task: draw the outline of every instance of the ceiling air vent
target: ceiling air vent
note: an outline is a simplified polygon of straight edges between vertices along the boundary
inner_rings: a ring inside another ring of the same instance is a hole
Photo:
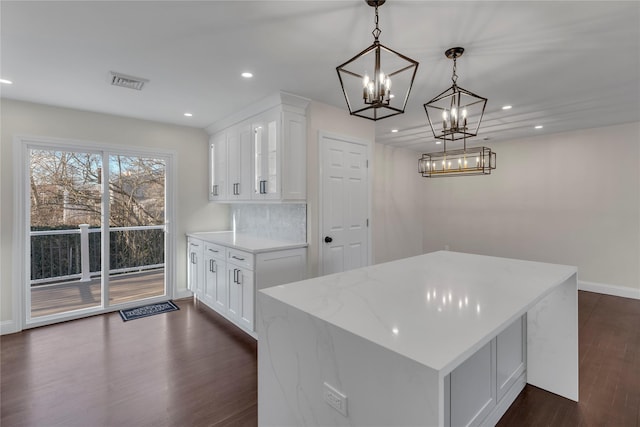
[[[110,74],[111,85],[118,86],[133,89],[140,90],[143,88],[144,84],[149,82],[149,80],[120,73],[111,71]]]

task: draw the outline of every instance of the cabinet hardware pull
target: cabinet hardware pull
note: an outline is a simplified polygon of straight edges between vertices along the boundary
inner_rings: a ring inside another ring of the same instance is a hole
[[[237,284],[241,284],[242,282],[242,274],[241,276],[242,271],[240,270],[238,270],[238,279]]]
[[[231,258],[242,261],[246,260],[244,259],[246,258],[241,258],[234,255]]]
[[[218,196],[219,195],[218,192],[218,185],[216,184],[217,185],[213,185],[213,194],[214,196]]]
[[[197,253],[193,252],[191,254],[191,262],[194,264],[196,264],[197,260],[196,262],[196,254]]]
[[[217,253],[220,251],[209,248],[209,251],[216,253]]]

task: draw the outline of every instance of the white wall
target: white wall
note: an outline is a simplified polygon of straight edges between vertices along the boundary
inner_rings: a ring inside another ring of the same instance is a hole
[[[423,213],[420,209],[422,205],[422,196],[421,191],[423,178],[417,173],[417,165],[418,153],[408,150],[395,148],[380,144],[375,145],[373,204],[373,220],[372,220],[374,263],[380,263],[418,255],[423,253],[422,246]]]
[[[183,292],[186,288],[186,265],[183,261],[186,250],[185,232],[228,229],[228,205],[207,203],[207,148],[208,136],[204,130],[76,110],[3,99],[1,103],[1,124],[0,219],[1,246],[0,251],[0,320],[4,323],[14,320],[12,310],[12,267],[18,263],[12,256],[13,205],[14,173],[12,161],[13,157],[13,139],[15,135],[50,137],[99,143],[175,150],[177,154],[176,163],[176,222],[177,290]]]
[[[375,129],[374,122],[349,115],[347,110],[312,101],[307,109],[307,137],[308,141],[307,150],[307,232],[309,272],[309,277],[314,277],[318,275],[318,262],[319,252],[318,243],[319,225],[318,218],[319,158],[318,135],[319,131],[324,131],[361,140],[369,141],[373,144],[375,140]]]
[[[598,291],[599,284],[619,287],[622,295],[640,297],[640,122],[622,125],[543,136],[496,144],[491,147],[497,151],[497,168],[490,176],[424,179],[421,190],[422,203],[423,247],[425,252],[440,250],[449,244],[450,250],[573,265],[578,266],[578,279]]]

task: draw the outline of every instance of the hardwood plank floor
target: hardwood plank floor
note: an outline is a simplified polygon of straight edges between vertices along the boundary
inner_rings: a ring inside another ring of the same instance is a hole
[[[579,402],[577,403],[535,387],[528,384],[498,424],[499,427],[516,426],[587,426],[640,427],[640,301],[580,291],[579,298]]]
[[[257,418],[257,346],[254,340],[208,309],[195,306],[191,300],[181,300],[176,302],[181,310],[122,323],[118,312],[29,330],[1,337],[0,394],[0,423],[3,427],[16,426],[200,426],[255,425]]]
[[[182,300],[177,302],[182,310],[123,323],[116,312],[0,337],[1,352],[0,377],[0,423],[3,427],[24,426],[257,426],[257,346],[255,341],[211,311],[188,300]],[[500,421],[498,426],[595,426],[640,427],[640,301],[579,291],[580,359],[580,402],[577,403],[528,385]]]

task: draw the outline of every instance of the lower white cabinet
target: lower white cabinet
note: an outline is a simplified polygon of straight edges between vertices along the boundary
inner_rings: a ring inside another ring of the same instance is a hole
[[[255,298],[254,277],[253,271],[247,269],[230,263],[227,263],[228,296],[228,309],[227,313],[232,321],[249,331],[254,331],[254,302]]]
[[[513,323],[451,372],[445,379],[445,397],[448,401],[445,405],[445,426],[494,426],[518,395],[526,383],[526,314]]]
[[[188,288],[194,293],[195,297],[252,336],[257,339],[255,324],[255,290],[306,279],[306,247],[267,250],[256,254],[201,240],[194,237],[188,237],[189,255]]]
[[[225,248],[221,246],[205,242],[203,243],[204,251],[203,255],[204,261],[204,280],[203,293],[201,299],[204,303],[211,307],[215,306],[223,310],[226,306],[227,295],[227,291],[225,263]]]
[[[204,247],[203,242],[197,239],[189,238],[188,241],[188,268],[187,272],[188,276],[188,289],[192,291],[196,296],[200,296],[203,294],[204,282],[204,276],[203,264],[204,266],[203,251]]]

